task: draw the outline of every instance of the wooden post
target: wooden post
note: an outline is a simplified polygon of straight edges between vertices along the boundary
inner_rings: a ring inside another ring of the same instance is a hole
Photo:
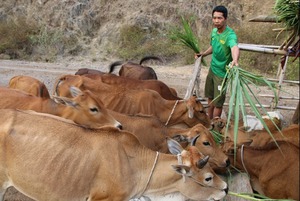
[[[186,99],[190,98],[193,92],[195,85],[195,84],[199,85],[197,87],[199,91],[200,87],[200,78],[201,64],[202,56],[201,56],[196,60],[193,72],[192,77],[189,83],[186,94],[185,95],[184,99]],[[197,93],[200,93],[198,92],[200,91],[196,92]],[[196,94],[198,95],[200,94]]]
[[[280,93],[282,85],[284,78],[287,65],[287,63],[289,56],[287,55],[285,59],[285,61],[284,65],[282,69],[280,67],[280,74],[279,78],[278,87],[277,93],[278,101],[279,102]],[[272,109],[276,108],[275,107],[275,103],[274,100],[276,99],[273,99],[273,105]]]
[[[253,192],[251,184],[248,175],[244,173],[236,173],[235,175],[234,173],[230,179],[229,177],[227,182],[229,187],[229,190],[236,193],[246,193],[253,194]],[[244,201],[248,199],[246,199],[230,195],[227,195],[226,197],[226,201]]]

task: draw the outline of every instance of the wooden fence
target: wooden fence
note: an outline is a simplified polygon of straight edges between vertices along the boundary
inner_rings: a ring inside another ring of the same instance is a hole
[[[288,110],[296,110],[296,107],[293,107],[280,105],[280,101],[283,100],[298,100],[299,102],[299,94],[294,96],[283,96],[280,94],[280,90],[283,83],[287,83],[292,84],[299,85],[299,81],[284,80],[284,76],[287,64],[287,57],[284,67],[281,71],[279,77],[279,79],[267,79],[274,82],[278,82],[278,84],[279,90],[277,91],[278,103],[275,107],[274,100],[274,95],[264,94],[258,94],[259,98],[260,97],[270,98],[270,104],[266,105],[260,105],[256,104],[257,107],[261,107],[268,108],[271,110],[277,109]],[[196,61],[194,66],[193,73],[191,79],[187,88],[187,91],[184,97],[185,100],[193,94],[196,94],[197,97],[201,98],[200,93],[200,83],[201,65],[201,61],[202,57],[199,57]],[[204,99],[200,99],[203,105],[207,105],[208,104],[206,100]],[[230,104],[225,102],[223,106],[227,106]],[[244,106],[248,107],[251,105],[247,104]]]

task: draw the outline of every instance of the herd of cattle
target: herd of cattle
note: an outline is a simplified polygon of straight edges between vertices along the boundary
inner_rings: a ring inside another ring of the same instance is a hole
[[[281,129],[280,118],[264,119],[272,135],[265,130],[247,129],[241,123],[236,140],[233,134],[234,130],[230,128],[226,130],[224,119],[218,118],[210,120],[206,113],[205,108],[194,95],[185,100],[177,96],[176,90],[159,81],[153,69],[142,65],[145,60],[159,58],[151,57],[144,57],[139,64],[116,62],[111,65],[109,74],[90,69],[79,69],[75,75],[62,75],[56,80],[52,95],[41,81],[35,78],[21,75],[13,77],[7,85],[0,88],[0,201],[4,200],[6,189],[11,186],[31,198],[37,200],[85,200],[122,201],[144,197],[154,201],[166,195],[179,193],[184,200],[222,200],[228,193],[228,184],[218,175],[238,169],[248,174],[253,190],[270,198],[299,200],[299,124],[293,124]],[[216,141],[213,133],[217,132],[223,136],[221,143]],[[112,74],[116,65],[122,65],[118,75]]]

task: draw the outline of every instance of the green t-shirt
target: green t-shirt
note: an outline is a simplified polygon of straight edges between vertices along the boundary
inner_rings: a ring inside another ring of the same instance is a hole
[[[232,61],[231,48],[237,45],[238,45],[237,35],[236,34],[233,29],[229,28],[231,27],[226,26],[226,28],[221,34],[217,33],[217,28],[213,28],[211,35],[211,41],[210,43],[212,47],[212,57],[211,64],[210,68],[214,74],[220,77],[224,77],[226,73],[226,71],[225,66],[229,64]]]

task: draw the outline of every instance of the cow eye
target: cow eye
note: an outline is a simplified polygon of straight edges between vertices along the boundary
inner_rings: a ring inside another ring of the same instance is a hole
[[[95,107],[91,108],[90,107],[90,111],[93,113],[95,113],[100,112],[97,110],[99,109]]]
[[[207,142],[203,142],[203,145],[208,146],[210,145],[210,143],[206,141]]]
[[[205,181],[210,182],[208,181],[212,180],[212,177],[207,177],[209,178],[205,178]]]

